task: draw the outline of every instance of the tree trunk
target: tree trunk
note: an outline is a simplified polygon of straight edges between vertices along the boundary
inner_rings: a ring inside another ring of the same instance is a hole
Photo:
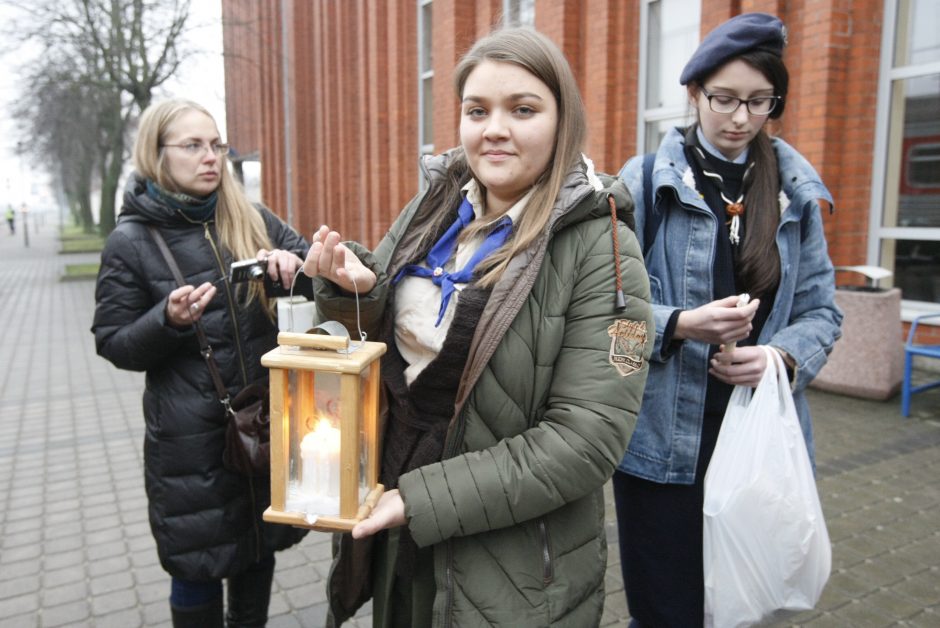
[[[116,222],[116,198],[120,176],[123,168],[124,150],[124,122],[120,110],[117,109],[112,128],[111,142],[108,153],[102,161],[101,176],[101,196],[99,216],[99,232],[105,238],[114,229]]]

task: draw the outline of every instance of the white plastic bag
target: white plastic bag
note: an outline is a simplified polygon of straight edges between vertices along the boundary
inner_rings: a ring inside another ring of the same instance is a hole
[[[769,347],[763,347],[768,354],[768,365],[757,388],[735,386],[704,481],[703,534],[706,626],[720,628],[746,626],[790,612],[814,608],[829,576],[831,567],[831,548],[808,455],[780,354]]]

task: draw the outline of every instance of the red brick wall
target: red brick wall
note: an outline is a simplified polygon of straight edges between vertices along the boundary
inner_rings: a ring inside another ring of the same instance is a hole
[[[417,3],[358,0],[288,0],[286,18],[288,42],[282,41],[281,0],[223,0],[228,138],[241,154],[257,151],[262,159],[262,200],[286,218],[289,189],[293,223],[307,236],[323,222],[339,229],[347,237],[374,246],[418,186],[417,156],[418,150]],[[792,78],[786,115],[773,127],[818,169],[836,200],[836,213],[823,217],[834,264],[858,264],[866,261],[872,156],[883,6],[881,0],[702,0],[702,34],[739,12],[762,11],[778,14],[788,26],[789,44],[784,55]],[[536,0],[536,27],[557,42],[567,56],[581,88],[589,118],[587,153],[601,171],[615,172],[636,149],[639,0]],[[434,139],[437,152],[456,145],[459,109],[450,74],[463,51],[501,19],[502,0],[433,0]],[[285,125],[282,56],[289,54],[288,96],[289,125]],[[925,327],[924,340],[940,341],[940,327]]]
[[[336,227],[346,236],[374,246],[398,211],[417,190],[417,3],[319,0],[286,1],[288,42],[281,42],[280,0],[224,0],[229,136],[235,146],[251,146],[254,140],[262,157],[263,197],[276,211],[286,216],[289,188],[294,222],[306,235],[323,222]],[[785,116],[774,128],[800,150],[820,172],[836,199],[837,212],[824,218],[833,260],[839,265],[865,262],[882,7],[881,0],[702,0],[702,32],[706,32],[735,13],[757,10],[778,13],[789,27],[789,45],[784,56],[791,71],[791,91]],[[615,172],[636,150],[636,79],[638,68],[639,0],[536,0],[536,26],[564,49],[582,90],[589,121],[588,153],[601,171]],[[501,0],[433,0],[434,140],[438,153],[456,144],[459,109],[452,82],[452,69],[464,51],[500,19]],[[289,54],[288,98],[290,141],[286,143],[281,53]]]
[[[225,68],[225,89],[227,94],[238,95],[227,100],[227,140],[239,155],[247,155],[258,152],[262,137],[261,101],[258,83],[260,72],[259,4],[254,0],[232,0],[223,4],[223,49]]]

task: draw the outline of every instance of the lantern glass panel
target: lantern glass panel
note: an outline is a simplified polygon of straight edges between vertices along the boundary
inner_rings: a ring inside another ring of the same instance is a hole
[[[288,412],[290,434],[289,471],[286,510],[319,515],[338,515],[340,511],[340,379],[339,373],[296,370],[288,370],[289,404]]]

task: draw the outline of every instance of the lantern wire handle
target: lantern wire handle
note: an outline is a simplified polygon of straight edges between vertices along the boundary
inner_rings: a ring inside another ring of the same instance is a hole
[[[357,283],[354,278],[350,275],[354,288],[356,310],[356,324],[360,339],[360,343],[352,343],[349,349],[345,351],[339,351],[345,353],[351,353],[361,348],[367,340],[367,333],[362,330],[361,325],[359,296]],[[304,273],[302,265],[294,275],[291,284],[289,293],[288,316],[288,320],[289,329],[294,330],[293,317],[294,293],[294,288],[299,274]]]

